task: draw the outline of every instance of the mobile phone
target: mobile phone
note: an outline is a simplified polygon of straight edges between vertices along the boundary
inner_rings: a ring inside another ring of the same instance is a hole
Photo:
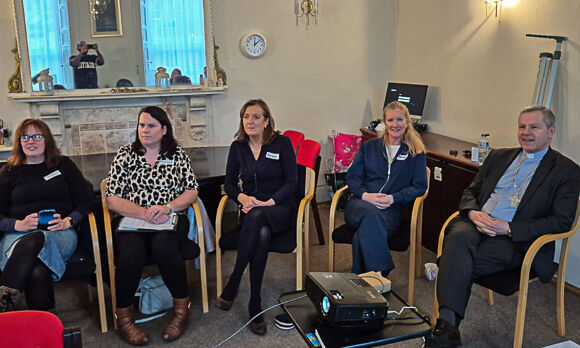
[[[86,45],[87,49],[94,49],[94,44],[88,44]]]
[[[38,229],[47,229],[49,225],[49,222],[55,219],[54,214],[57,212],[53,209],[45,209],[47,210],[42,210],[38,212],[38,218],[39,220],[38,225]]]

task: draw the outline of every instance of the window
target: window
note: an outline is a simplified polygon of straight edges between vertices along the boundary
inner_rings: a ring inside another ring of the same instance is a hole
[[[50,68],[50,74],[54,79],[54,84],[60,84],[68,88],[73,88],[72,71],[68,63],[70,51],[70,39],[67,4],[67,0],[23,0],[26,17],[27,37],[29,50],[30,68],[33,76],[46,68]],[[33,89],[38,91],[38,85],[34,85]]]
[[[174,68],[181,70],[181,74],[187,76],[193,81],[197,81],[199,75],[204,73],[204,67],[206,66],[205,47],[203,1],[199,0],[141,0],[141,19],[145,81],[148,86],[154,85],[154,77],[157,67],[164,66],[170,74]]]

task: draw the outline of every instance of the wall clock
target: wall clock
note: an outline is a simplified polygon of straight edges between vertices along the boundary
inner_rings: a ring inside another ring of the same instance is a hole
[[[240,48],[242,52],[246,57],[251,58],[258,58],[262,56],[265,52],[267,46],[267,42],[265,36],[258,32],[250,32],[242,36],[240,43]]]

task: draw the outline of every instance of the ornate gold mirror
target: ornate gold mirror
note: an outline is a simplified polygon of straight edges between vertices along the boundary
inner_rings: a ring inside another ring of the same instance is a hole
[[[162,60],[169,73],[176,69],[189,78],[189,85],[196,85],[199,81],[199,75],[206,73],[210,79],[216,80],[214,64],[214,53],[211,0],[12,0],[16,33],[15,60],[15,70],[8,83],[10,93],[30,93],[36,90],[35,75],[48,67],[55,80],[55,86],[60,85],[67,89],[84,88],[77,73],[82,68],[94,68],[98,77],[97,87],[108,90],[118,87],[151,87],[155,85],[154,74]],[[72,62],[78,54],[97,57],[101,53],[104,63]],[[162,32],[170,20],[175,31],[170,39]],[[187,54],[167,56],[179,51],[185,46]],[[82,40],[87,44],[86,51],[76,45]],[[192,58],[192,47],[196,47],[197,58]]]

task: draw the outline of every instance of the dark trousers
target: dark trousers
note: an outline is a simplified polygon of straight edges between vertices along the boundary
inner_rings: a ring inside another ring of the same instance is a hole
[[[389,271],[394,269],[394,264],[387,240],[392,237],[398,230],[401,223],[400,214],[400,210],[395,207],[391,207],[386,209],[379,209],[370,203],[361,199],[353,198],[347,202],[345,210],[345,220],[348,226],[355,231],[352,242],[353,256],[353,263],[352,272],[358,274],[368,271]]]
[[[116,231],[115,238],[117,257],[115,262],[116,270],[115,278],[116,282],[117,307],[124,308],[131,305],[140,280],[143,269],[147,262],[151,261],[157,265],[163,280],[174,298],[184,298],[188,296],[186,273],[184,260],[180,252],[180,245],[185,241],[189,228],[189,223],[187,217],[180,215],[176,231],[144,232],[126,232]]]
[[[437,297],[440,308],[445,307],[453,311],[462,318],[464,317],[474,279],[484,275],[495,273],[501,271],[520,267],[523,261],[523,254],[507,236],[490,237],[478,231],[473,223],[467,217],[459,216],[450,222],[446,230],[442,254],[438,261],[439,267],[437,285]]]

